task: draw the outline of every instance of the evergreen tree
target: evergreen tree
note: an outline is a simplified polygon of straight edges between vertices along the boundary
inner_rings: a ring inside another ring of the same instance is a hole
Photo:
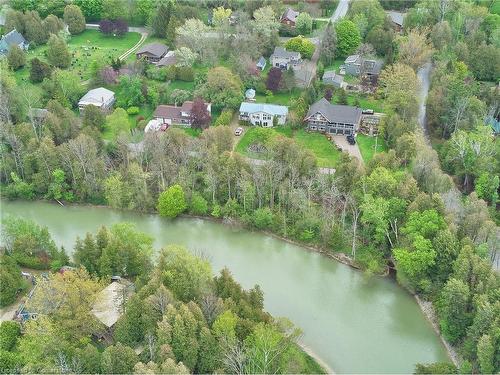
[[[60,68],[68,68],[71,64],[71,55],[69,51],[68,47],[65,41],[60,37],[56,35],[52,34],[49,39],[48,43],[47,56],[49,63],[54,66]]]
[[[173,2],[168,0],[167,4],[161,3],[153,14],[151,23],[151,27],[154,35],[161,38],[166,38],[168,28],[172,14],[173,6]]]
[[[325,66],[332,64],[335,59],[336,44],[337,40],[335,30],[331,22],[329,22],[325,31],[323,37],[320,48],[320,57]]]
[[[85,18],[79,6],[77,5],[67,5],[64,10],[64,20],[68,27],[69,32],[73,35],[82,33],[85,29]]]
[[[51,66],[37,58],[33,58],[30,62],[30,81],[35,83],[42,82],[44,78],[49,77],[51,73]]]
[[[17,45],[12,45],[9,50],[7,56],[8,65],[12,68],[10,69],[16,70],[22,67],[26,64],[26,56],[23,50]]]

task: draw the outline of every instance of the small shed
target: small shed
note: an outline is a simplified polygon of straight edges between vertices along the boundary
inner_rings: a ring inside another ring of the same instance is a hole
[[[262,56],[261,56],[256,64],[256,67],[262,71],[265,69],[267,63],[265,58]]]
[[[245,96],[246,100],[251,101],[255,101],[256,91],[254,89],[250,88],[245,91]]]
[[[325,85],[331,85],[337,88],[341,88],[343,85],[344,77],[341,75],[335,73],[335,71],[325,71],[323,75],[322,80]]]

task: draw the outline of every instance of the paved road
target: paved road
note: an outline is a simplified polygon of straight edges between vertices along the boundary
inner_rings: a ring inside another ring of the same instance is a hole
[[[331,21],[334,22],[345,16],[348,10],[350,0],[340,0],[338,5],[331,17]]]
[[[424,138],[428,144],[429,142],[429,136],[426,121],[426,102],[430,86],[431,63],[428,62],[418,70],[417,75],[420,83],[419,100],[419,105],[418,122],[421,128],[424,135]]]

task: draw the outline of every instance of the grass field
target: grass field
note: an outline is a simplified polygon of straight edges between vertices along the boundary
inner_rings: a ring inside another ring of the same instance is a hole
[[[336,148],[325,136],[319,133],[308,133],[304,129],[294,130],[287,126],[270,129],[253,127],[246,129],[244,133],[236,147],[235,151],[250,158],[263,159],[263,155],[249,151],[248,147],[258,142],[264,143],[269,139],[275,136],[280,135],[294,139],[298,144],[312,152],[316,157],[319,167],[335,167],[341,154]]]
[[[115,58],[119,56],[136,44],[140,39],[140,34],[135,32],[130,32],[121,37],[106,36],[96,30],[86,30],[82,33],[71,37],[68,42],[68,47],[72,55],[72,64],[69,69],[77,74],[82,81],[86,80],[90,78],[90,70],[89,68],[93,61],[108,62],[111,58]],[[27,55],[27,62],[36,57],[42,60],[46,61],[46,54],[47,46],[45,45],[28,50]],[[16,71],[15,76],[18,83],[29,83],[29,64],[23,68]]]
[[[366,164],[373,158],[376,153],[385,152],[388,150],[386,143],[382,137],[372,137],[362,134],[358,134],[356,138],[357,143],[361,153],[363,159]]]
[[[301,93],[300,89],[295,88],[290,92],[280,92],[276,93],[269,97],[265,95],[261,94],[256,94],[255,99],[257,103],[265,103],[283,105],[290,105],[293,100],[299,97]]]

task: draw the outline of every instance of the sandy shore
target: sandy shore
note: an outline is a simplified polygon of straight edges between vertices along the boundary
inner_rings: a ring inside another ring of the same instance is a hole
[[[301,342],[297,342],[297,343],[305,353],[306,353],[316,361],[323,369],[327,374],[335,374],[335,372],[330,368],[328,364],[327,364],[307,346]]]

